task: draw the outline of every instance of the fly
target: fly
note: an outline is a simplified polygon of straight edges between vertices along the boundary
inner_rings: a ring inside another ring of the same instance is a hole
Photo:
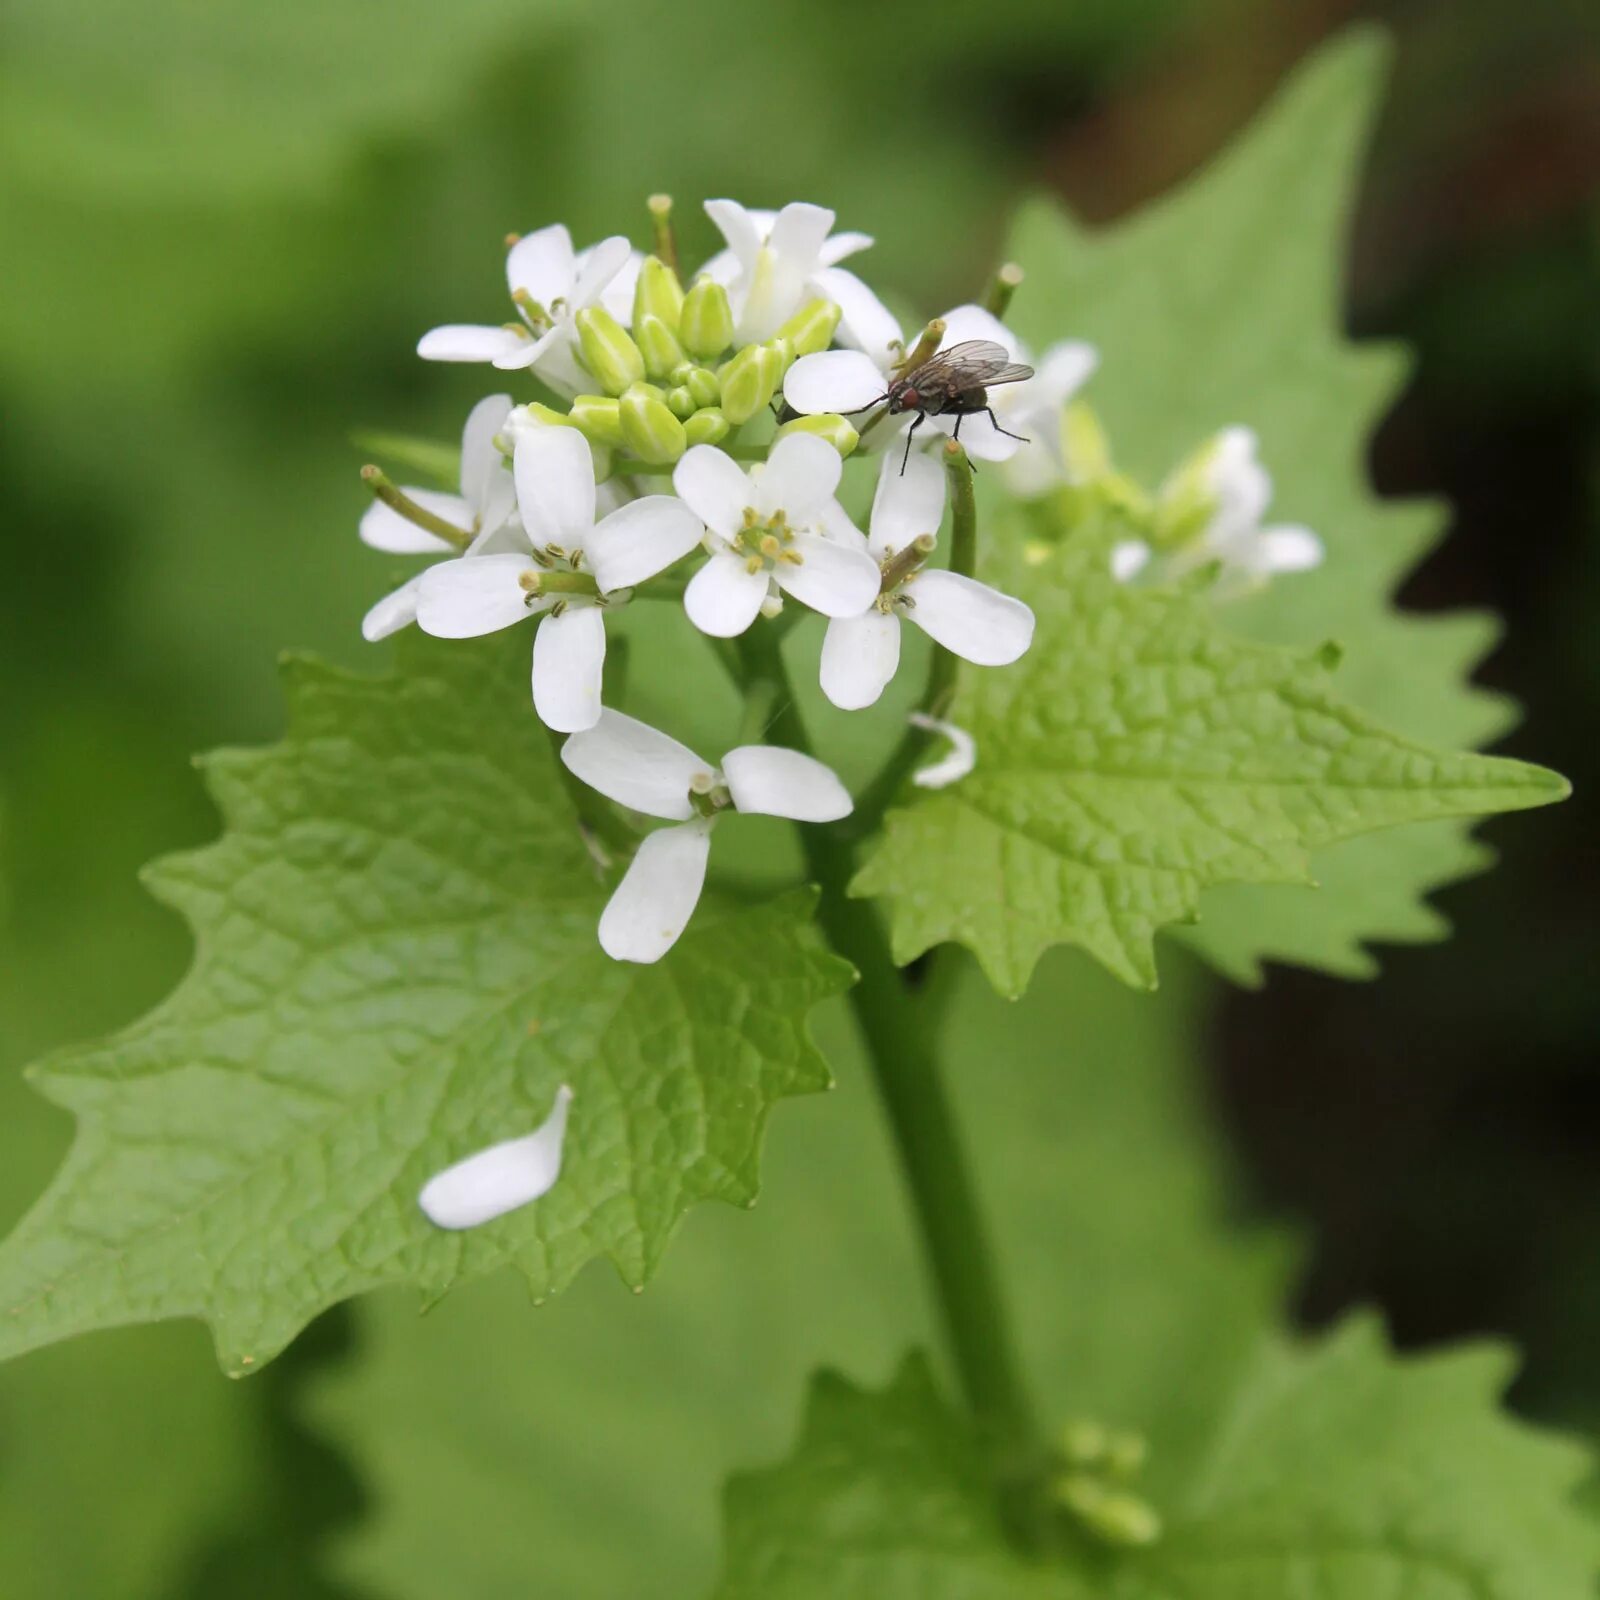
[[[999,426],[987,393],[991,387],[1025,380],[1034,376],[1032,367],[1012,361],[1006,348],[990,340],[970,340],[941,351],[891,381],[883,398],[890,416],[915,411],[916,416],[909,429],[900,473],[905,473],[913,436],[928,416],[953,415],[957,418],[952,437],[958,440],[961,418],[983,411],[997,431],[1021,442],[1030,441]]]

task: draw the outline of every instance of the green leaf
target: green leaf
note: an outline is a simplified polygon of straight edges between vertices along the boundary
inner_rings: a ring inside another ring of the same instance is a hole
[[[967,944],[1001,992],[1019,994],[1043,950],[1055,943],[1079,944],[1127,982],[1155,986],[1154,932],[1165,924],[1194,919],[1203,886],[1228,882],[1305,882],[1312,849],[1399,822],[1535,807],[1563,797],[1565,781],[1544,769],[1491,757],[1440,754],[1386,731],[1332,694],[1326,651],[1306,654],[1239,641],[1219,630],[1202,593],[1142,589],[1116,582],[1108,571],[1112,528],[1093,521],[1072,527],[1058,546],[1029,545],[1029,516],[1015,511],[993,533],[1001,553],[989,574],[1000,587],[1029,601],[1041,621],[1034,647],[1015,668],[967,675],[951,716],[976,738],[981,759],[971,776],[888,814],[884,839],[857,876],[851,892],[889,899],[896,959],[905,963],[944,939]],[[1049,506],[1031,513],[1034,530],[1054,534],[1060,525]]]
[[[1062,1516],[1055,1557],[1024,1558],[1006,1544],[977,1439],[941,1398],[925,1365],[914,1357],[880,1393],[861,1390],[828,1373],[814,1381],[800,1441],[783,1465],[733,1479],[726,1496],[726,1565],[717,1600],[849,1600],[853,1597],[1060,1597],[1064,1600],[1279,1600],[1285,1596],[1426,1596],[1430,1600],[1576,1600],[1591,1594],[1600,1563],[1600,1531],[1571,1501],[1590,1465],[1585,1452],[1500,1416],[1494,1405],[1508,1373],[1502,1354],[1481,1349],[1412,1361],[1391,1358],[1373,1324],[1357,1321],[1313,1348],[1265,1347],[1253,1369],[1215,1409],[1207,1449],[1179,1491],[1157,1509],[1166,1531],[1150,1548],[1117,1552]]]
[[[161,864],[151,886],[194,924],[199,954],[189,977],[153,1015],[108,1042],[52,1058],[37,1073],[41,1089],[79,1117],[78,1137],[57,1181],[0,1251],[0,1353],[10,1354],[95,1327],[190,1314],[210,1320],[224,1367],[239,1374],[270,1358],[320,1309],[366,1288],[410,1279],[434,1300],[463,1278],[514,1264],[541,1298],[561,1288],[592,1256],[607,1255],[634,1286],[650,1276],[680,1215],[699,1199],[754,1200],[761,1133],[774,1100],[827,1086],[827,1069],[806,1036],[805,1014],[848,975],[809,928],[806,892],[750,909],[709,905],[668,960],[648,969],[609,962],[594,938],[606,894],[581,840],[547,740],[527,701],[525,635],[481,649],[413,642],[396,677],[368,681],[303,660],[289,663],[290,732],[269,751],[218,753],[205,766],[227,830],[217,845]],[[447,1235],[424,1221],[415,1195],[434,1170],[543,1121],[561,1082],[575,1089],[562,1181],[542,1201],[474,1231]]]
[[[1495,621],[1481,612],[1421,616],[1397,611],[1390,597],[1441,536],[1444,514],[1436,502],[1380,502],[1367,486],[1365,464],[1370,435],[1406,378],[1408,361],[1395,346],[1350,345],[1343,336],[1343,265],[1356,188],[1388,55],[1375,33],[1360,30],[1317,55],[1245,137],[1196,180],[1122,225],[1091,233],[1045,201],[1023,209],[1009,248],[1030,274],[1013,310],[1017,328],[1040,347],[1069,333],[1093,340],[1103,357],[1089,394],[1109,426],[1120,466],[1151,483],[1223,424],[1247,423],[1256,429],[1276,486],[1273,519],[1310,524],[1325,540],[1326,563],[1226,609],[1227,626],[1271,642],[1311,646],[1332,638],[1346,648],[1340,688],[1352,702],[1415,738],[1449,745],[1487,743],[1515,721],[1512,703],[1465,681],[1498,636]],[[1355,841],[1319,851],[1312,872],[1323,891],[1241,889],[1204,899],[1201,926],[1182,935],[1231,976],[1255,982],[1261,958],[1295,961],[1357,977],[1376,971],[1365,942],[1442,938],[1448,924],[1418,903],[1430,889],[1480,870],[1484,859],[1463,823],[1441,822],[1374,845]]]

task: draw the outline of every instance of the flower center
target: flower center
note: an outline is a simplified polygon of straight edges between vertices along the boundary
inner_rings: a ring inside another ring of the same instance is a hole
[[[803,556],[791,548],[795,534],[783,508],[765,516],[755,508],[746,506],[743,513],[743,524],[732,540],[735,552],[744,556],[747,568],[752,574],[771,569],[781,562],[796,566],[803,565]]]
[[[731,807],[731,795],[719,772],[698,772],[691,778],[688,795],[689,802],[699,816],[708,820],[714,819],[720,812]]]

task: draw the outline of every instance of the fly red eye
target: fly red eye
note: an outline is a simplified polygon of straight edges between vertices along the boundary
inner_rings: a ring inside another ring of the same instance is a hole
[[[908,388],[901,391],[897,399],[897,409],[920,409],[921,403],[918,393],[914,388]]]

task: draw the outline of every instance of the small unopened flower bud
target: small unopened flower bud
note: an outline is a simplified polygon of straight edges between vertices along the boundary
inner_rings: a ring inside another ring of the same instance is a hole
[[[1115,1476],[1124,1479],[1135,1477],[1143,1467],[1147,1456],[1147,1445],[1145,1439],[1137,1433],[1128,1432],[1112,1434],[1108,1437],[1105,1452],[1106,1469]]]
[[[624,444],[640,459],[650,463],[667,464],[677,461],[688,447],[684,425],[662,401],[637,392],[629,392],[620,402],[621,426]]]
[[[681,310],[678,332],[681,341],[690,354],[702,361],[713,361],[728,348],[734,337],[734,319],[728,295],[722,285],[709,278],[702,278],[688,290]]]
[[[1079,486],[1095,483],[1111,472],[1111,459],[1107,436],[1094,408],[1085,401],[1075,401],[1064,409],[1061,420],[1061,444],[1068,482]]]
[[[573,400],[567,417],[560,419],[578,428],[594,444],[616,447],[622,443],[622,437],[619,402],[613,398],[589,395],[582,395]]]
[[[1069,1461],[1080,1466],[1091,1465],[1099,1462],[1107,1450],[1108,1438],[1106,1430],[1101,1424],[1086,1419],[1067,1424],[1062,1430],[1061,1443],[1063,1452]]]
[[[662,319],[651,313],[635,319],[633,337],[643,357],[646,370],[652,379],[665,379],[685,361],[684,350],[670,326]]]
[[[697,408],[696,401],[687,386],[679,385],[668,390],[665,397],[665,402],[670,410],[681,420],[685,420],[693,414]]]
[[[1089,1513],[1080,1513],[1087,1525],[1107,1543],[1123,1547],[1144,1547],[1155,1543],[1160,1537],[1162,1526],[1159,1516],[1149,1504],[1137,1496],[1117,1493],[1105,1495]]]
[[[579,312],[575,319],[584,364],[608,394],[618,395],[645,376],[645,363],[638,346],[626,331],[602,306],[590,306]]]
[[[748,345],[738,352],[717,374],[721,392],[721,408],[730,423],[736,426],[743,424],[770,403],[783,375],[781,354],[770,345]]]
[[[714,373],[705,367],[691,366],[687,373],[675,380],[687,386],[699,407],[716,406],[720,398],[720,385]]]
[[[731,426],[721,410],[716,408],[702,408],[684,422],[684,431],[687,444],[717,444],[731,432]]]
[[[777,336],[791,340],[796,356],[823,352],[830,346],[841,318],[841,311],[838,305],[826,300],[816,299],[809,302],[779,328]]]
[[[676,334],[684,298],[684,292],[676,273],[658,257],[650,256],[645,258],[638,277],[633,308],[633,327],[636,333],[646,317],[656,317]]]
[[[849,457],[859,442],[858,430],[845,418],[838,413],[821,413],[797,418],[785,424],[777,430],[776,438],[793,433],[811,433],[826,439],[842,457]]]
[[[784,606],[784,601],[781,594],[775,594],[769,591],[768,595],[762,601],[759,609],[762,617],[771,621],[782,613]]]
[[[766,348],[771,351],[779,363],[779,383],[796,359],[797,352],[793,341],[778,334],[766,342]]]

